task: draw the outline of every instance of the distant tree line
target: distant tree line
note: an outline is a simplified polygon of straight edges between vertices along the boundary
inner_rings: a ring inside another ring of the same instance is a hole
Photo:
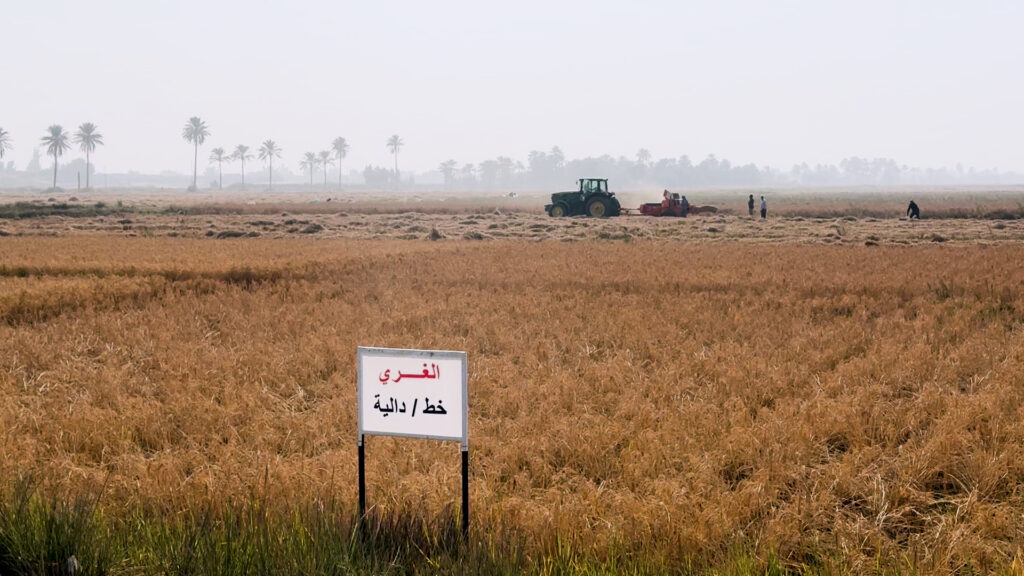
[[[846,158],[837,165],[794,165],[789,171],[751,164],[732,164],[729,160],[710,155],[696,163],[685,155],[675,158],[654,159],[647,149],[640,149],[634,158],[603,156],[567,160],[560,147],[556,146],[547,151],[530,151],[525,162],[502,156],[475,164],[461,164],[455,160],[448,160],[438,165],[437,170],[446,189],[547,189],[571,186],[575,179],[585,177],[609,178],[617,188],[655,186],[674,187],[837,186],[939,184],[972,183],[1024,183],[1024,175],[988,170],[964,170],[959,164],[955,170],[912,168],[887,158]]]
[[[1024,183],[1024,175],[990,170],[965,169],[959,165],[954,169],[920,169],[901,164],[892,159],[849,157],[836,164],[799,164],[785,170],[751,164],[735,164],[712,154],[696,162],[685,156],[655,159],[647,149],[639,149],[634,157],[602,155],[568,160],[559,146],[546,150],[532,150],[522,161],[503,155],[478,163],[460,163],[453,159],[439,163],[436,172],[424,174],[424,182],[441,182],[446,190],[545,190],[570,187],[577,178],[590,177],[609,178],[615,188],[665,187],[670,188],[705,187],[908,185],[974,183],[997,184]],[[56,124],[49,127],[40,141],[47,155],[53,157],[52,186],[57,187],[60,159],[74,142],[85,155],[85,187],[90,188],[91,156],[104,141],[96,126],[86,121],[72,135]],[[282,150],[275,141],[267,139],[252,154],[248,145],[238,143],[230,153],[223,147],[212,148],[207,164],[216,166],[214,187],[223,188],[223,163],[239,162],[241,187],[245,187],[246,163],[254,159],[264,162],[267,189],[274,186],[274,160],[281,158]],[[337,166],[337,185],[340,189],[344,180],[342,163],[351,148],[345,137],[336,137],[328,149],[305,152],[298,166],[308,175],[308,186],[313,187],[316,175],[322,175],[323,189],[328,189],[329,167]],[[361,172],[363,183],[370,187],[392,187],[415,183],[415,175],[409,172],[404,180],[399,169],[399,153],[406,143],[396,134],[388,138],[385,145],[394,160],[393,169],[368,164]],[[182,136],[193,148],[193,170],[190,189],[197,188],[199,151],[212,132],[200,117],[192,117],[183,125]],[[13,162],[3,163],[4,157],[14,146],[9,133],[0,126],[0,172],[15,172]],[[39,182],[41,168],[37,148],[24,173],[30,176],[23,181]],[[164,173],[163,178],[179,177],[173,173]]]

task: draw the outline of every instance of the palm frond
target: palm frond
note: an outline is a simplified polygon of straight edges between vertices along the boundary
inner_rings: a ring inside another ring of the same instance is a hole
[[[387,147],[390,149],[392,154],[396,154],[404,144],[404,142],[397,134],[390,137],[387,142]]]
[[[232,158],[240,160],[248,160],[253,157],[249,152],[250,147],[243,145],[239,144],[232,153]]]
[[[211,152],[209,159],[210,162],[218,162],[218,163],[226,161],[230,159],[226,154],[226,152],[223,148],[217,147],[219,148],[214,148]]]
[[[4,155],[5,151],[12,149],[11,140],[7,131],[0,127],[0,159],[2,159]]]
[[[210,134],[208,127],[205,122],[198,117],[191,117],[184,127],[182,133],[183,138],[190,143],[204,144],[205,140]]]
[[[349,149],[349,145],[344,137],[337,137],[332,143],[332,148],[337,158],[340,160],[345,158]]]
[[[96,146],[105,144],[104,143],[102,134],[98,133],[95,125],[89,122],[82,124],[74,135],[74,142],[80,144],[80,149],[84,152],[95,152]]]
[[[273,140],[266,140],[259,149],[258,154],[259,159],[266,160],[275,157],[280,158],[281,151]]]
[[[68,142],[68,133],[64,131],[63,127],[59,125],[51,125],[47,130],[48,134],[41,139],[41,143],[45,145],[48,154],[57,157],[62,156],[65,151],[69,150],[71,146]]]

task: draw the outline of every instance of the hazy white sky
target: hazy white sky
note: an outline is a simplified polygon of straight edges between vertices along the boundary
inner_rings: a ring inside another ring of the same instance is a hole
[[[10,157],[23,167],[47,125],[59,123],[70,129],[87,120],[96,123],[108,142],[94,157],[100,171],[191,171],[192,151],[179,134],[188,116],[199,115],[213,132],[201,152],[274,138],[284,149],[284,161],[296,172],[302,152],[327,149],[334,136],[345,136],[351,145],[348,167],[392,164],[384,142],[395,132],[406,141],[399,161],[402,169],[429,170],[447,158],[473,163],[502,154],[525,160],[527,151],[559,145],[569,158],[606,153],[631,156],[644,146],[657,158],[687,154],[696,161],[711,153],[738,163],[752,162],[786,168],[799,161],[835,163],[849,155],[892,157],[910,165],[939,166],[956,164],[1024,171],[1024,73],[1024,1],[766,0],[608,2],[593,0],[290,2],[194,0],[0,0],[0,126],[11,132],[16,148]]]

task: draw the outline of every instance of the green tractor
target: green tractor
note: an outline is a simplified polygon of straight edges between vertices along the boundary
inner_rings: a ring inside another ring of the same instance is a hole
[[[545,206],[545,211],[552,217],[560,217],[576,215],[584,215],[597,218],[619,216],[621,212],[621,205],[614,193],[608,191],[608,179],[600,179],[586,178],[578,180],[579,189],[575,191],[553,193],[551,203]]]

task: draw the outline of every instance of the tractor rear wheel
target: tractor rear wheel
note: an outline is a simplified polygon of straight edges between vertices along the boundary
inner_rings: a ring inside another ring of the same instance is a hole
[[[609,211],[607,201],[603,198],[594,198],[586,205],[586,212],[588,216],[596,218],[602,218],[607,216]]]
[[[561,204],[555,204],[550,208],[549,215],[551,217],[562,217],[566,216],[567,212],[565,205]]]

